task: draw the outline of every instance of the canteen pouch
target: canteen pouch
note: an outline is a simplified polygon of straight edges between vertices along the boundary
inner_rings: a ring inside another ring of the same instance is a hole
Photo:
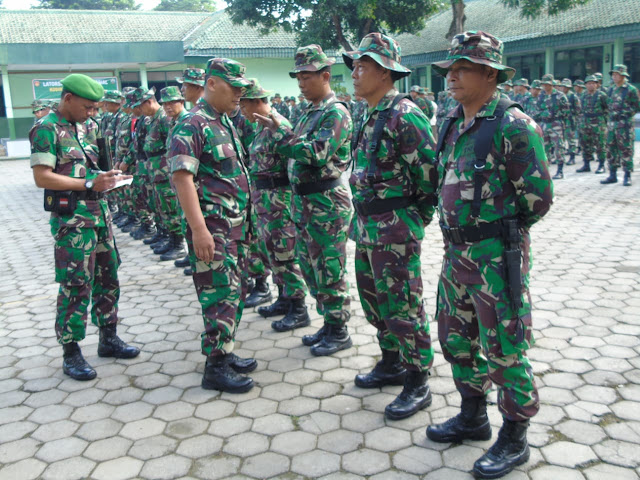
[[[77,192],[73,191],[61,191],[46,189],[44,191],[44,210],[62,215],[69,215],[74,213],[77,205]]]

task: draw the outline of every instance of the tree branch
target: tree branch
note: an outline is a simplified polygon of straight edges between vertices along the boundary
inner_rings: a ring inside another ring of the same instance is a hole
[[[354,50],[349,41],[345,38],[342,27],[340,17],[335,13],[332,17],[332,21],[336,29],[336,36],[338,40],[341,45],[346,51],[350,51]]]

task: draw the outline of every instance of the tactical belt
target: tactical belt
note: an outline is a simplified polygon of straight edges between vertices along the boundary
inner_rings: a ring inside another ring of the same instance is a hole
[[[498,237],[502,236],[504,229],[503,223],[499,221],[488,223],[482,223],[476,226],[450,227],[441,223],[440,226],[444,239],[453,244],[457,244],[477,242],[485,239]]]
[[[79,191],[81,192],[77,192],[77,199],[80,200],[98,200],[104,198],[104,194],[103,192],[91,191]]]
[[[583,113],[584,117],[589,118],[603,117],[603,114],[601,113]]]
[[[160,156],[164,155],[167,151],[166,149],[160,149],[160,150],[149,152],[145,152],[146,157],[149,158],[153,157]]]
[[[288,177],[284,176],[282,177],[270,177],[262,178],[255,180],[255,188],[259,190],[269,189],[273,189],[286,186],[290,184]]]
[[[366,202],[353,202],[355,209],[360,216],[364,217],[372,215],[385,213],[407,207],[415,203],[415,197],[399,197],[384,199],[376,199]]]
[[[297,184],[291,184],[292,190],[296,195],[302,196],[317,193],[323,192],[334,188],[338,186],[342,183],[340,179],[331,179],[322,181]]]

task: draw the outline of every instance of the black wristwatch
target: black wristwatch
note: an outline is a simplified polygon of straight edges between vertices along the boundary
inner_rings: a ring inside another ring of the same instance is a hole
[[[94,181],[91,179],[87,179],[84,184],[85,188],[88,192],[92,192],[92,189],[94,185]]]

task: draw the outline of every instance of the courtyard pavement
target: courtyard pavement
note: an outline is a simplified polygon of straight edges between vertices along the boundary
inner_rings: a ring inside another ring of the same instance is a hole
[[[193,283],[169,262],[159,262],[147,247],[118,230],[116,236],[123,263],[121,267],[120,335],[142,349],[140,357],[130,361],[97,358],[97,329],[90,325],[82,350],[99,375],[93,382],[75,382],[61,372],[61,349],[55,339],[53,324],[57,288],[53,273],[53,248],[41,191],[35,187],[27,160],[0,162],[0,480],[43,479],[300,479],[352,480],[469,479],[473,462],[495,441],[501,419],[494,404],[489,409],[494,432],[492,441],[435,445],[425,437],[425,427],[456,414],[460,400],[437,341],[437,325],[430,324],[437,355],[430,379],[434,404],[409,419],[394,422],[383,418],[384,407],[399,393],[400,387],[366,390],[354,388],[353,377],[372,368],[379,354],[373,328],[366,324],[355,287],[352,243],[349,247],[349,276],[353,298],[350,328],[355,347],[330,357],[314,358],[299,337],[316,330],[322,323],[309,298],[312,326],[295,332],[277,333],[255,311],[246,311],[238,332],[238,354],[256,357],[260,365],[252,376],[259,385],[246,394],[234,395],[200,389],[204,363],[199,340],[202,324]],[[505,478],[511,480],[638,479],[640,475],[640,174],[636,174],[633,187],[599,185],[603,175],[577,174],[568,166],[565,180],[555,182],[555,203],[547,217],[532,229],[534,260],[531,278],[536,346],[529,351],[540,392],[541,408],[530,427],[531,460]],[[432,320],[443,245],[436,221],[428,227],[423,249],[425,301]]]

